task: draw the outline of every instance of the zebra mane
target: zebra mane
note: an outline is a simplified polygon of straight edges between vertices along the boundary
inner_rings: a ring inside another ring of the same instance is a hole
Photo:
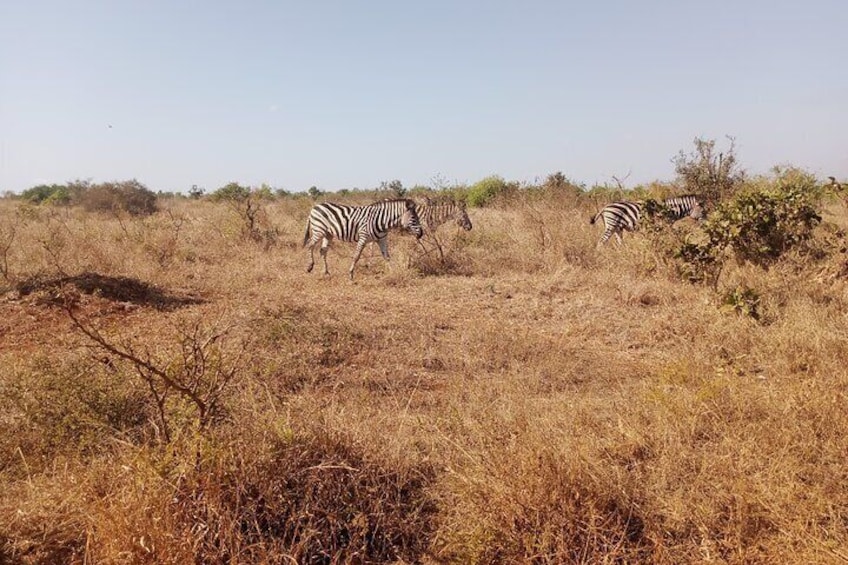
[[[427,195],[422,200],[416,200],[416,204],[427,206],[447,206],[454,205],[460,207],[465,207],[465,201],[448,195],[441,195],[434,197]]]
[[[384,203],[390,203],[403,202],[408,206],[410,203],[415,206],[416,202],[409,198],[386,198],[373,203],[371,204]]]

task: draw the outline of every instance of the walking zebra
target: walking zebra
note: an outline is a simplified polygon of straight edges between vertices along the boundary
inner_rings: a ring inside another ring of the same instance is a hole
[[[661,212],[669,221],[677,221],[688,216],[699,221],[705,217],[703,201],[695,194],[669,198],[658,202],[652,200],[644,201],[619,201],[608,204],[590,219],[590,224],[594,224],[599,218],[603,219],[605,230],[598,244],[604,244],[614,234],[618,243],[622,243],[621,232],[625,230],[630,231],[636,230],[643,211],[650,216]]]
[[[466,212],[466,205],[464,201],[448,200],[450,201],[435,201],[427,197],[424,203],[416,202],[416,211],[421,222],[422,226],[426,226],[427,230],[433,232],[439,226],[449,221],[454,220],[463,229],[467,231],[472,229],[472,224]]]
[[[314,266],[314,247],[321,242],[320,254],[323,260],[325,275],[329,275],[326,253],[332,239],[357,243],[354,258],[349,270],[349,276],[353,281],[354,270],[364,248],[369,241],[377,241],[384,258],[389,258],[386,240],[388,231],[394,228],[408,229],[419,239],[423,233],[414,203],[411,199],[396,199],[377,202],[364,206],[352,206],[340,205],[327,202],[315,205],[310,212],[305,233],[303,247],[309,247],[310,260],[306,270],[310,273]]]

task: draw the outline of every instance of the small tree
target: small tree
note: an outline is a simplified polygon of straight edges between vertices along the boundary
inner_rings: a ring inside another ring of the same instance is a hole
[[[161,440],[166,443],[171,441],[175,427],[181,423],[204,433],[222,414],[225,399],[247,367],[251,365],[251,341],[238,339],[234,344],[229,343],[234,327],[205,327],[200,320],[177,327],[177,336],[166,348],[154,351],[134,340],[110,338],[78,316],[73,306],[74,298],[69,289],[63,289],[65,310],[75,328],[88,338],[96,348],[107,355],[106,361],[109,366],[124,365],[145,387],[156,410]],[[186,405],[191,416],[188,422],[182,421]]]
[[[405,197],[408,191],[404,188],[400,180],[395,179],[389,182],[383,181],[380,185],[379,190],[391,193],[393,197],[401,198]]]
[[[718,202],[734,196],[744,180],[745,175],[743,170],[739,169],[735,152],[735,139],[729,136],[730,146],[726,152],[716,154],[716,140],[706,140],[699,138],[694,139],[695,148],[693,152],[687,155],[682,151],[672,160],[675,165],[678,180],[685,192],[697,194],[703,197],[709,207],[715,206]]]

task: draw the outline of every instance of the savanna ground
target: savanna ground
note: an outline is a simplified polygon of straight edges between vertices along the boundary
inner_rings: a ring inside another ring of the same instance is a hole
[[[848,561],[848,274],[844,253],[816,261],[798,256],[766,270],[748,265],[729,265],[718,289],[683,282],[640,234],[625,234],[625,245],[595,249],[602,228],[587,221],[602,203],[551,192],[468,209],[474,230],[440,227],[447,264],[424,254],[409,235],[390,235],[391,262],[368,249],[351,284],[346,274],[354,247],[337,243],[329,253],[331,277],[305,273],[306,255],[300,245],[311,200],[290,198],[262,203],[260,236],[246,237],[243,212],[224,202],[163,200],[157,213],[143,219],[0,200],[5,246],[0,321],[0,562],[17,563],[843,563]],[[723,302],[721,288],[756,288],[758,319]],[[848,209],[834,199],[822,214],[826,224],[848,228]],[[685,219],[675,229],[696,229]]]

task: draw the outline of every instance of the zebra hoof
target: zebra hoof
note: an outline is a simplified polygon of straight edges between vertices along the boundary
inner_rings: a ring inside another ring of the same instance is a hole
[[[314,265],[310,265],[306,267],[306,272],[309,273],[313,270]]]

